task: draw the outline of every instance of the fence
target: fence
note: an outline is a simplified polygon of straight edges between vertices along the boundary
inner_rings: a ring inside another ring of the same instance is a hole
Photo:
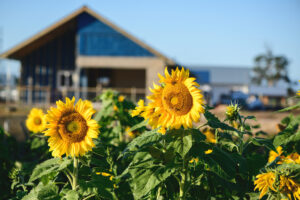
[[[69,88],[62,88],[59,90],[51,90],[51,88],[47,86],[22,86],[18,87],[19,99],[19,103],[34,104],[49,105],[59,99],[63,99],[66,97],[73,97],[73,96],[91,100],[93,99],[104,91],[110,89],[118,91],[121,94],[125,96],[135,102],[141,98],[145,98],[145,88],[113,88],[95,87],[91,87]]]

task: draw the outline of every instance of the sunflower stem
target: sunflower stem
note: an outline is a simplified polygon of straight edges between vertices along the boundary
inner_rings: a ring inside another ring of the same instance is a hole
[[[181,175],[181,181],[179,182],[180,192],[179,194],[180,200],[184,200],[185,198],[185,193],[186,193],[185,189],[186,185],[185,186],[187,174],[186,173],[187,169],[186,168],[186,158],[184,155],[183,161],[182,172],[180,173]]]
[[[122,132],[119,132],[119,141],[122,142],[123,142],[123,137]]]
[[[123,142],[123,135],[122,131],[121,132],[120,130],[119,132],[119,141],[122,142]],[[117,124],[120,128],[121,126],[121,130],[123,130],[122,129],[122,125],[120,121],[117,121]]]
[[[73,161],[73,179],[72,190],[76,190],[77,185],[78,173],[78,160],[76,156],[74,156]]]
[[[68,171],[63,171],[68,179],[73,189],[73,179],[72,176],[73,178],[72,174],[70,177],[70,173],[69,175]]]
[[[184,188],[185,178],[185,174],[183,173],[181,173],[181,181],[179,183],[180,190],[179,195],[180,199],[183,200],[184,198]]]

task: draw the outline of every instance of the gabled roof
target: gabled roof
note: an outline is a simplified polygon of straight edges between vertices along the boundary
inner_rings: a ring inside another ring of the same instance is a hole
[[[33,46],[34,46],[34,43],[47,37],[50,33],[55,31],[65,25],[69,23],[81,14],[85,12],[89,14],[99,20],[103,23],[109,26],[115,30],[131,40],[147,50],[152,53],[156,56],[166,61],[167,64],[175,64],[175,62],[154,49],[138,39],[125,31],[108,20],[103,17],[92,10],[85,6],[84,6],[52,25],[19,44],[3,53],[0,56],[2,58],[10,58],[17,59],[21,57],[17,53],[28,47]]]

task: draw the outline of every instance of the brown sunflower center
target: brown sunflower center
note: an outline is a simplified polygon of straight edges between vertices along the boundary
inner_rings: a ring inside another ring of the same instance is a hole
[[[66,141],[71,142],[69,143],[81,142],[85,137],[87,133],[88,129],[88,127],[85,119],[78,113],[74,111],[74,112],[67,113],[61,117],[61,118],[58,123],[58,131],[61,137]]]
[[[41,121],[42,122],[40,117],[35,117],[33,121],[35,125],[41,125]]]
[[[184,84],[180,82],[175,82],[177,83],[167,84],[165,86],[162,94],[163,98],[163,104],[164,106],[168,111],[177,115],[184,115],[188,113],[191,109],[193,105],[193,99],[188,89]]]

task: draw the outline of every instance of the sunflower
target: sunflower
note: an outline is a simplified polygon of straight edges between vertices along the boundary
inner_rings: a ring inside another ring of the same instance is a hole
[[[211,149],[206,150],[204,153],[206,154],[210,154],[214,151]]]
[[[236,120],[238,116],[238,113],[240,109],[240,107],[238,107],[238,104],[232,104],[231,102],[231,105],[227,106],[226,110],[226,114],[225,112],[227,119],[232,120]]]
[[[215,135],[214,134],[211,129],[205,129],[203,132],[203,133],[206,137],[206,141],[210,143],[216,143]]]
[[[109,177],[110,181],[112,181],[114,177],[114,176],[108,173],[104,172],[96,172],[96,175],[101,175],[105,177]]]
[[[292,179],[284,176],[280,176],[280,186],[279,184],[280,192],[282,193],[289,197],[289,199],[293,199],[292,198],[291,196],[293,195],[294,199],[300,199],[300,184],[299,184]]]
[[[298,95],[296,96],[300,96],[300,90],[298,90],[296,94]],[[300,80],[299,81],[300,83]]]
[[[300,155],[296,152],[294,153],[293,153],[287,156],[284,161],[286,163],[295,163],[300,164]]]
[[[165,135],[166,131],[167,131],[165,127],[161,127],[158,131],[158,133],[162,133],[160,134]]]
[[[121,102],[123,102],[125,98],[125,96],[121,95],[118,97],[118,101]]]
[[[286,158],[281,154],[283,153],[282,148],[283,147],[279,146],[276,148],[277,152],[273,151],[270,151],[269,155],[268,162],[269,163],[273,162],[277,157],[280,157],[282,159]],[[279,161],[278,164],[282,164],[282,161]]]
[[[46,127],[47,122],[45,118],[45,114],[44,114],[42,109],[34,108],[32,108],[27,118],[26,122],[26,126],[30,132],[37,133],[44,131]]]
[[[257,179],[254,182],[255,186],[254,190],[258,189],[260,192],[259,200],[260,199],[268,192],[269,188],[270,189],[274,191],[276,191],[273,185],[275,181],[275,174],[273,172],[269,172],[267,173],[263,173],[256,176]]]
[[[115,105],[114,104],[113,109],[114,111],[118,111],[118,107]]]
[[[126,132],[128,136],[133,139],[134,138],[138,136],[140,134],[136,131],[130,131],[129,133],[129,131],[131,128],[127,126],[125,129],[125,134]]]
[[[57,108],[50,108],[46,117],[49,123],[47,126],[48,129],[44,132],[46,136],[50,136],[48,141],[50,148],[54,157],[61,157],[64,153],[68,156],[77,157],[78,155],[82,155],[91,150],[95,146],[92,140],[93,138],[97,138],[99,133],[99,126],[97,122],[91,118],[95,111],[92,106],[92,103],[88,101],[83,101],[80,99],[74,106],[75,100],[74,96],[73,99],[66,98],[66,103],[59,101],[56,102]]]
[[[132,109],[131,116],[134,117],[138,115],[145,110],[144,100],[140,99],[142,100],[139,100],[138,105],[133,111]]]
[[[193,158],[188,162],[191,163],[198,163],[199,161],[199,159],[197,158]]]
[[[277,132],[281,132],[287,127],[279,123],[277,124],[276,125]]]
[[[149,120],[149,124],[154,128],[162,127],[166,129],[167,128],[173,128],[177,129],[182,126],[185,128],[191,128],[193,122],[199,122],[200,117],[200,113],[204,113],[203,102],[203,95],[201,94],[201,90],[197,88],[198,84],[195,82],[195,78],[189,77],[189,71],[182,68],[181,70],[177,69],[172,71],[170,75],[166,67],[165,69],[165,77],[159,74],[158,75],[160,79],[159,82],[162,84],[160,85],[153,84],[155,88],[149,90],[153,93],[147,97],[151,102],[146,106],[142,105],[138,107],[134,113],[135,114],[139,113],[143,117]]]

